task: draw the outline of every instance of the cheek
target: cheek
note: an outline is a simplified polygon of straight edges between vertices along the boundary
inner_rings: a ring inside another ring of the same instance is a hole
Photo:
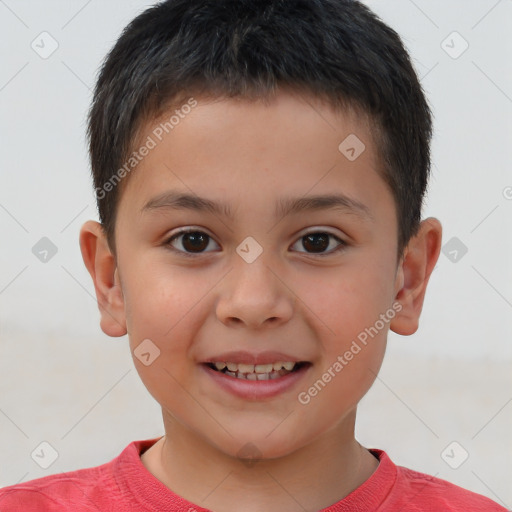
[[[162,349],[171,350],[174,345],[167,342],[177,338],[177,333],[187,324],[197,316],[199,310],[197,306],[201,303],[211,286],[210,280],[188,269],[178,270],[170,266],[160,265],[153,263],[147,265],[145,269],[139,271],[135,274],[144,278],[134,279],[128,286],[125,303],[128,320],[131,327],[131,333],[134,338],[154,338],[163,343]]]
[[[147,266],[145,271],[132,272],[134,276],[142,276],[127,283],[125,294],[125,304],[130,345],[134,362],[141,378],[152,395],[160,401],[163,397],[157,396],[161,389],[169,391],[178,386],[176,381],[185,381],[190,373],[190,351],[197,332],[204,321],[205,308],[208,301],[208,292],[212,287],[211,279],[207,279],[189,270],[178,272],[171,267],[153,264]],[[136,356],[150,339],[149,351],[159,355],[147,366]]]
[[[385,313],[391,306],[393,294],[393,275],[388,268],[383,268],[378,263],[340,267],[319,273],[315,275],[297,274],[295,281],[295,292],[303,304],[305,310],[317,329],[322,325],[322,332],[328,337],[338,341],[340,350],[348,340],[353,339],[364,329],[374,325],[380,314]]]

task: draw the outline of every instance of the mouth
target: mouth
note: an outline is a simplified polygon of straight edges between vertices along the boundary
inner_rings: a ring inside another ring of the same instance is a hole
[[[206,366],[215,371],[235,379],[254,381],[262,381],[275,380],[300,371],[306,367],[312,364],[305,361],[294,362],[290,361],[280,361],[264,364],[247,364],[219,361],[221,362],[211,362],[205,363]]]

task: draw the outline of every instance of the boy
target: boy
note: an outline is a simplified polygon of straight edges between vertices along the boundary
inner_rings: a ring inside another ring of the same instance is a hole
[[[400,38],[360,3],[347,0],[250,1],[246,0],[168,0],[142,13],[124,31],[101,69],[89,118],[90,153],[101,224],[89,220],[80,230],[80,249],[95,286],[103,331],[110,336],[128,335],[135,365],[146,387],[162,407],[165,436],[131,443],[115,460],[98,467],[50,476],[6,488],[0,492],[0,510],[7,511],[286,511],[506,510],[490,500],[442,480],[394,465],[384,451],[364,448],[353,437],[357,404],[374,382],[384,355],[388,330],[408,336],[416,331],[426,289],[441,247],[441,224],[435,219],[421,220],[421,207],[429,173],[430,111]]]

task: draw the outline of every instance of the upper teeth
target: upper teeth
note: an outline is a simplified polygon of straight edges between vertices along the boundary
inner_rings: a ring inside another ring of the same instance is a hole
[[[292,370],[296,363],[294,362],[279,362],[264,364],[255,365],[249,364],[240,364],[228,362],[215,362],[214,364],[217,370],[222,370],[226,368],[232,372],[249,373],[269,373],[273,371],[278,371],[284,369],[288,371]]]

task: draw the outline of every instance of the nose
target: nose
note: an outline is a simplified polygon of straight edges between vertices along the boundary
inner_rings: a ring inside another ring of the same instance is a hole
[[[216,315],[221,322],[231,327],[241,326],[256,329],[266,326],[271,327],[276,327],[285,323],[292,317],[296,298],[291,290],[289,285],[278,272],[269,266],[262,255],[254,262],[248,263],[240,258],[234,262],[234,267],[227,275],[221,284],[219,298],[216,305]]]

